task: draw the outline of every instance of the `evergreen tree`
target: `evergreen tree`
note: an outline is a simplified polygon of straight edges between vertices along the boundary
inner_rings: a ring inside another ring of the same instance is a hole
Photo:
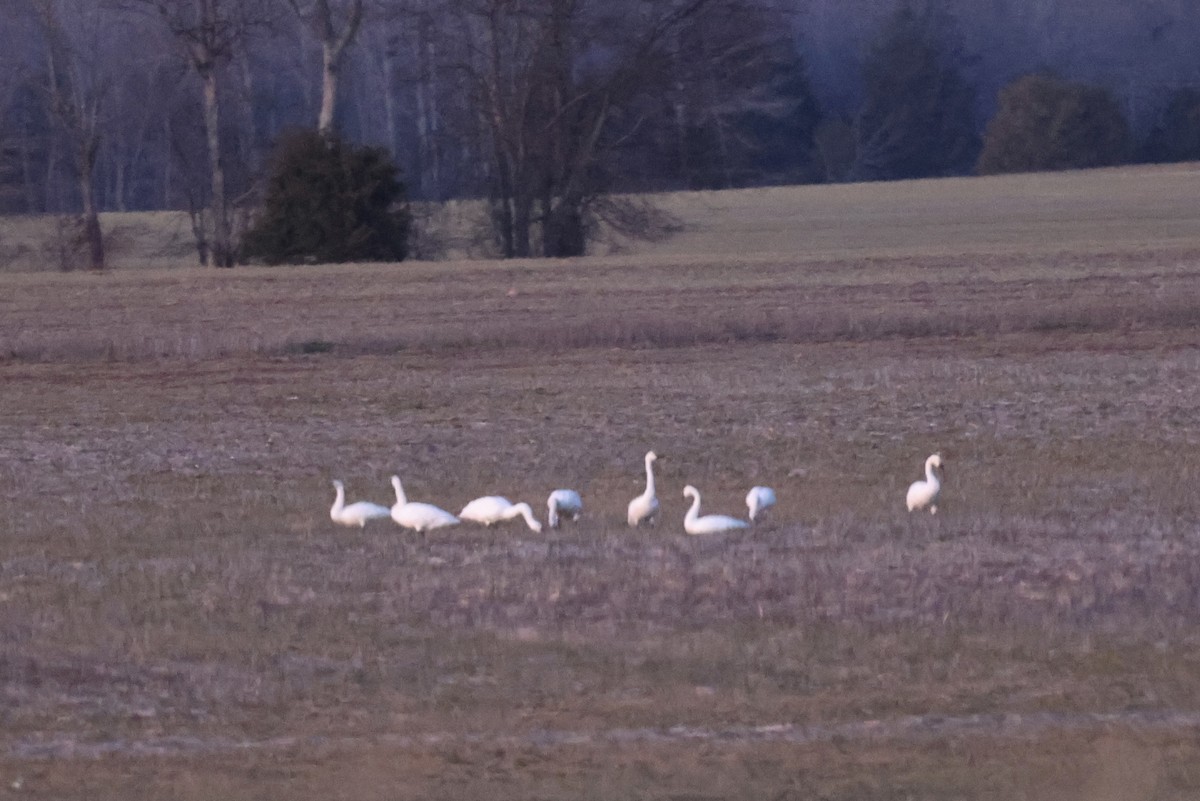
[[[714,4],[685,30],[676,59],[694,73],[688,81],[678,80],[691,88],[676,93],[675,123],[681,126],[683,151],[677,155],[682,179],[692,188],[705,188],[805,182],[820,176],[814,145],[814,134],[820,115],[803,56],[798,52],[788,18],[774,10],[750,5],[736,6],[736,12],[721,4]]]
[[[753,90],[757,101],[734,119],[735,127],[742,131],[746,148],[745,183],[802,183],[816,180],[821,173],[815,151],[814,138],[820,115],[815,96],[808,81],[804,62],[798,53],[784,51],[770,63],[762,80]]]
[[[974,124],[975,92],[964,76],[966,61],[950,18],[929,8],[919,10],[907,4],[890,17],[870,48],[864,70],[866,98],[855,120],[856,159],[848,177],[852,180],[884,180],[961,174],[969,169],[979,146]]]
[[[243,254],[246,259],[260,259],[270,264],[315,262],[400,261],[406,256],[409,216],[403,205],[404,187],[397,177],[397,170],[384,149],[346,145],[335,135],[323,136],[313,130],[288,133],[281,138],[273,158],[263,211],[253,228],[244,237]]]

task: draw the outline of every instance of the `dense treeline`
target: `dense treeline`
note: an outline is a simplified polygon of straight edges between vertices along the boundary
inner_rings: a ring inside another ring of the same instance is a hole
[[[82,212],[84,238],[97,210],[186,209],[192,212],[202,259],[232,265],[244,215],[258,205],[273,145],[289,128],[335,130],[344,141],[378,148],[398,165],[411,198],[487,197],[496,246],[505,256],[582,253],[597,219],[634,231],[648,224],[646,210],[613,201],[612,191],[723,187],[818,181],[867,180],[1104,163],[1200,157],[1200,22],[1187,0],[1013,0],[879,3],[873,0],[12,0],[0,4],[0,213]],[[1053,115],[1081,120],[1070,141],[1042,142]],[[1055,111],[1027,106],[1066,103]]]

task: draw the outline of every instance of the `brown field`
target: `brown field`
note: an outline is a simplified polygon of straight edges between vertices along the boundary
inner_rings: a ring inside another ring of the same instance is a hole
[[[0,287],[0,797],[62,799],[868,799],[1192,799],[1200,795],[1200,355],[1200,173],[1184,168],[673,197],[687,228],[672,240],[573,262],[451,262],[216,271],[147,268],[103,275],[8,272]],[[390,500],[389,475],[401,474],[412,497],[453,509],[488,492],[529,500],[543,518],[546,492],[571,485],[585,494],[586,518],[559,532],[460,527],[418,538],[385,521],[359,532],[330,524],[331,478],[345,479],[351,499]],[[774,485],[781,500],[766,523],[745,534],[692,539],[682,533],[683,484],[699,485],[707,510],[739,514],[751,483]],[[948,457],[947,486],[938,516],[906,514],[902,494],[934,449]],[[623,505],[642,489],[641,454],[656,448],[663,519],[654,530],[627,530]]]

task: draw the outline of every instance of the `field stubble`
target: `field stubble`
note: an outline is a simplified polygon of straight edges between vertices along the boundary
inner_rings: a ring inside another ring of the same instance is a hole
[[[777,258],[514,266],[316,268],[312,270],[11,278],[0,321],[1,527],[5,533],[0,572],[3,778],[50,797],[260,797],[264,784],[297,797],[744,797],[765,792],[779,798],[1046,797],[1125,786],[1135,797],[1186,798],[1198,785],[1194,724],[1149,731],[1116,723],[1078,732],[1052,722],[1090,713],[1194,712],[1200,708],[1200,497],[1194,492],[1200,423],[1194,312],[1200,281],[1195,251],[1172,250],[792,263]],[[385,524],[336,531],[327,518],[333,476],[345,479],[351,496],[387,503],[391,473],[403,475],[411,497],[456,509],[475,496],[498,491],[536,506],[556,485],[580,488],[589,507],[583,522],[557,533],[461,527],[420,539]],[[835,739],[810,743],[708,739],[622,744],[611,732],[794,725],[834,727],[915,715],[967,720],[981,714],[1051,721],[1040,730],[966,736],[949,727],[927,741]],[[739,513],[746,487],[767,482],[781,497],[767,523],[745,535],[690,539],[681,533],[684,483],[700,486],[707,510]],[[932,450],[948,455],[948,490],[938,517],[905,514],[902,493]],[[663,520],[655,530],[631,532],[621,522],[625,502],[641,490],[640,455],[658,449]],[[136,754],[137,743],[197,743],[159,756]],[[33,758],[86,752],[108,753],[101,762]]]

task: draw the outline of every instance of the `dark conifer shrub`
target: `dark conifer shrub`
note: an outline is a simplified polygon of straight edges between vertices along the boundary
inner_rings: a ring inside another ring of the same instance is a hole
[[[282,136],[272,157],[263,208],[253,227],[245,235],[242,246],[244,259],[272,264],[293,263],[377,261],[399,261],[406,257],[410,218],[404,200],[404,186],[397,177],[397,169],[384,149],[346,144],[335,136],[323,136],[314,131],[295,131]]]

